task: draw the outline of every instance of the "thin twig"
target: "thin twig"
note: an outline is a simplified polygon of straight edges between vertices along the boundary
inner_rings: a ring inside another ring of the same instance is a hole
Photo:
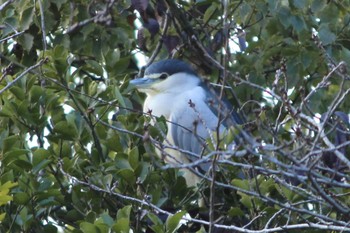
[[[45,58],[46,59],[41,59],[38,63],[32,66],[31,66],[24,71],[16,78],[12,81],[8,83],[7,84],[4,88],[0,90],[0,95],[4,92],[10,88],[17,82],[26,75],[26,74],[39,67],[43,64],[49,60]]]
[[[15,1],[13,0],[9,0],[5,2],[1,5],[0,6],[0,11],[1,11],[7,6],[13,2]]]
[[[261,230],[251,230],[231,225],[214,224],[215,227],[218,228],[230,230],[234,230],[238,232],[253,233],[261,233],[284,232],[287,230],[300,229],[316,229],[323,230],[346,231],[350,231],[350,227],[342,226],[328,225],[316,223],[303,223],[299,224],[289,225],[284,225],[279,227],[269,228],[265,228]],[[79,180],[79,179],[67,173],[63,170],[63,166],[62,162],[59,162],[58,167],[61,172],[67,179],[71,180],[73,185],[78,184],[83,186],[88,187],[98,192],[105,193],[119,198],[123,200],[129,201],[146,206],[150,208],[157,213],[161,213],[169,216],[173,216],[174,214],[164,210],[153,204],[148,201],[143,200],[125,195],[115,192],[112,188],[108,189],[104,189],[97,186],[91,183]],[[182,220],[201,224],[209,226],[212,224],[207,221],[195,219],[196,218],[190,218],[185,215]]]
[[[42,4],[42,0],[38,0],[40,11],[41,27],[42,35],[43,47],[44,53],[47,49],[46,36],[46,28],[45,23],[44,12]]]
[[[0,39],[0,43],[1,43],[8,40],[12,39],[23,34],[25,31],[21,31],[19,32],[14,33],[16,34],[12,34],[12,35],[2,39]]]

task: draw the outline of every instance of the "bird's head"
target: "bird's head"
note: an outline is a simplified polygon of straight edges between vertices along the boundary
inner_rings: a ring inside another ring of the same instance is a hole
[[[198,86],[201,80],[197,75],[193,68],[186,63],[180,60],[174,59],[166,59],[168,60],[163,60],[153,63],[145,69],[144,76],[140,78],[135,79],[130,82],[130,84],[136,87],[140,91],[145,93],[149,95],[153,95],[161,93],[180,93],[188,89],[193,87]]]

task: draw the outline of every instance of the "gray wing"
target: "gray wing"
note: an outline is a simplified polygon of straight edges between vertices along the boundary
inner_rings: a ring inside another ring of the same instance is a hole
[[[200,98],[194,97],[191,101],[195,107],[190,107],[187,99],[186,104],[182,103],[181,107],[175,106],[172,114],[170,118],[170,134],[175,145],[184,150],[192,152],[194,154],[183,153],[182,156],[186,156],[189,161],[194,161],[201,158],[206,155],[205,146],[207,140],[209,136],[209,132],[215,131],[218,125],[218,119],[216,113],[214,112],[207,99],[205,95]],[[206,171],[210,168],[210,163],[204,163],[198,166],[201,170]],[[223,132],[225,129],[224,125],[220,125],[220,132]]]
[[[206,95],[206,101],[208,105],[213,112],[214,114],[218,115],[219,112],[223,113],[226,117],[222,123],[226,126],[224,127],[229,127],[233,125],[240,125],[244,124],[245,121],[243,115],[238,113],[235,109],[228,101],[226,98],[219,99],[219,95],[218,91],[211,87],[208,87],[207,83],[202,83],[201,86],[205,91]]]
[[[199,130],[201,133],[197,132],[199,127],[204,129],[204,126],[200,123],[194,123],[198,126],[194,127],[188,124],[186,128],[183,124],[187,124],[188,117],[186,121],[182,118],[178,119],[174,118],[171,120],[177,122],[171,124],[171,135],[173,139],[174,145],[182,149],[193,153],[191,154],[185,153],[181,153],[181,156],[185,156],[191,162],[195,161],[198,159],[202,158],[202,155],[205,155],[205,145],[206,141],[205,141],[208,136],[205,132],[204,134],[202,129]],[[198,166],[204,173],[209,169],[211,163],[203,163]],[[192,119],[192,122],[196,121],[196,119]]]
[[[171,120],[172,124],[171,125],[171,135],[173,139],[175,145],[182,149],[187,150],[194,153],[198,155],[198,157],[197,158],[189,159],[192,161],[199,158],[202,151],[203,146],[205,143],[205,135],[198,135],[197,130],[192,125],[188,125],[187,119],[188,120],[189,120],[196,124],[197,119],[191,118],[193,119],[187,118],[188,119],[178,118],[174,116]]]
[[[189,151],[197,155],[191,155],[183,153],[183,156],[186,156],[189,161],[194,161],[206,155],[205,144],[209,136],[209,131],[214,132],[218,125],[218,113],[220,112],[224,115],[224,119],[221,119],[220,126],[220,132],[222,132],[233,125],[243,124],[243,117],[236,112],[226,100],[219,100],[219,99],[214,90],[209,90],[204,83],[202,86],[198,87],[201,91],[194,92],[197,96],[186,96],[183,100],[182,105],[175,105],[170,118],[171,124],[169,128],[171,136],[175,145],[184,150]],[[198,166],[201,170],[206,171],[210,168],[210,163],[205,163]],[[195,107],[190,107],[189,102],[190,98]],[[202,95],[198,97],[198,93],[202,93]]]

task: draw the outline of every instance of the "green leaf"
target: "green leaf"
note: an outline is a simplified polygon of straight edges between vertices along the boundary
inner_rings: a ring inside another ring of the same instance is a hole
[[[14,148],[4,154],[4,159],[3,157],[2,163],[7,166],[8,166],[13,163],[20,164],[23,159],[27,159],[22,155],[26,155],[30,151],[25,149],[20,149]]]
[[[61,7],[61,6],[67,2],[67,0],[55,0],[53,3],[57,5],[58,11]]]
[[[28,53],[31,49],[33,45],[34,41],[34,36],[28,33],[24,33],[24,34],[20,36],[18,40],[19,42]]]
[[[9,195],[10,189],[18,185],[19,184],[9,181],[8,181],[4,184],[0,185],[0,206],[5,205],[7,202],[12,200],[13,198],[13,197]]]
[[[303,0],[293,0],[294,6],[300,9],[304,9],[306,7],[307,1]]]
[[[94,223],[96,219],[96,213],[94,211],[90,211],[89,214],[88,212],[85,218],[85,220],[91,223]]]
[[[116,98],[121,106],[125,108],[127,107],[123,96],[122,95],[119,89],[119,87],[115,86],[114,91],[115,98]]]
[[[42,162],[40,161],[47,160],[49,158],[50,154],[51,153],[47,150],[43,148],[39,148],[37,149],[33,152],[33,166],[37,166],[37,165]]]
[[[13,198],[14,202],[15,202],[20,205],[24,205],[27,204],[30,199],[30,197],[27,193],[21,192],[20,193],[16,193],[14,196],[14,200]]]
[[[138,166],[135,172],[136,175],[137,173],[138,179],[141,181],[139,182],[144,182],[150,173],[150,169],[151,165],[149,163],[145,162],[141,162],[141,166]]]
[[[180,221],[182,218],[186,213],[185,211],[181,211],[171,216],[169,216],[166,221],[166,232],[168,233],[172,233],[176,232],[177,229],[181,226]]]
[[[253,208],[252,199],[252,197],[248,195],[242,193],[238,193],[241,195],[241,199],[240,201],[245,207],[249,209]]]
[[[124,168],[132,170],[132,166],[131,168],[129,161],[128,160],[128,155],[122,153],[118,153],[120,154],[117,154],[117,159],[116,157],[117,161],[117,168],[122,169],[126,169]]]
[[[249,190],[250,188],[249,182],[247,180],[233,179],[231,182],[231,184],[244,190]]]
[[[25,9],[22,13],[20,17],[20,21],[21,29],[22,30],[24,31],[28,29],[32,23],[34,14],[34,7],[30,7],[30,8]]]
[[[10,189],[17,186],[19,184],[16,182],[7,181],[7,182],[1,185],[0,186],[0,192],[3,192],[8,193]]]
[[[20,100],[23,100],[25,97],[24,89],[16,86],[15,86],[11,88],[10,87],[10,92],[14,95],[15,95],[16,98]]]
[[[38,102],[40,98],[41,96],[42,98],[43,92],[43,91],[42,87],[34,85],[30,89],[30,93],[29,95],[32,103],[34,102]]]
[[[237,217],[244,216],[244,213],[242,209],[237,207],[230,207],[232,208],[228,211],[228,215],[232,217]]]
[[[119,219],[118,219],[116,223],[113,227],[113,230],[117,233],[128,233],[130,232],[129,219],[123,218]]]
[[[114,67],[119,60],[121,55],[119,49],[113,49],[115,50],[110,50],[106,55],[104,60],[105,60],[107,67],[106,65],[107,71],[111,71],[115,68]]]
[[[6,215],[6,213],[1,213],[0,216],[0,223],[3,221]]]
[[[32,169],[33,173],[36,174],[40,171],[46,167],[48,167],[46,166],[52,162],[52,161],[48,159],[45,159],[43,160]]]
[[[298,32],[303,31],[301,30],[305,29],[305,25],[306,26],[303,18],[299,16],[291,16],[290,21],[293,26],[294,29]]]
[[[148,212],[147,215],[150,220],[151,220],[154,225],[161,225],[163,224],[161,220],[160,220],[158,216],[150,212]]]
[[[113,135],[113,136],[108,138],[106,144],[106,145],[110,151],[111,150],[117,152],[122,150],[122,146],[121,144],[120,137],[117,135]]]
[[[104,176],[103,177],[103,183],[104,187],[111,187],[112,181],[113,181],[113,177],[112,174],[108,174]]]
[[[8,195],[4,195],[4,194],[0,192],[0,206],[5,204],[13,199],[13,197]]]
[[[100,220],[102,220],[104,224],[109,225],[107,226],[112,227],[114,223],[114,219],[107,213],[103,213],[100,218]]]
[[[326,4],[326,0],[313,0],[310,7],[312,12],[317,12],[323,9],[326,5],[325,2]]]
[[[284,27],[284,28],[288,28],[291,24],[290,19],[291,19],[291,15],[290,10],[289,8],[283,6],[278,13],[278,18]]]
[[[101,65],[97,62],[94,60],[86,60],[87,66],[83,67],[88,71],[91,72],[100,76],[103,76],[103,69]]]
[[[139,154],[138,147],[135,147],[131,149],[129,153],[129,163],[134,170],[136,169],[139,164]]]
[[[334,43],[336,39],[336,35],[332,32],[330,30],[328,26],[323,24],[320,28],[319,32],[318,30],[318,35],[323,44],[324,45],[328,45]]]
[[[54,128],[54,132],[55,132],[62,135],[62,137],[68,140],[70,140],[75,139],[78,135],[78,134],[77,130],[75,126],[65,121],[61,121],[56,124],[55,124]]]
[[[3,144],[3,153],[7,153],[6,152],[11,150],[13,148],[18,147],[16,148],[20,147],[19,142],[20,144],[21,140],[20,136],[16,135],[11,135],[13,136],[10,136],[4,139]]]
[[[115,225],[113,226],[113,230],[117,233],[129,233],[130,229],[130,225],[129,227],[130,221],[130,214],[132,207],[131,205],[128,205],[119,210],[118,209],[117,217],[117,221]]]
[[[85,233],[100,233],[99,229],[93,224],[88,222],[82,222],[80,225],[81,230]]]
[[[344,47],[343,46],[341,52],[341,56],[342,56],[344,61],[348,64],[350,64],[350,50]]]
[[[136,180],[134,173],[132,169],[120,169],[117,173],[117,175],[119,175],[128,182],[128,183],[133,184],[137,181]]]
[[[133,206],[129,205],[122,208],[123,209],[118,210],[117,217],[117,219],[121,218],[125,218],[129,219],[130,218],[130,214],[132,207]]]
[[[218,8],[218,5],[214,3],[212,4],[211,4],[209,8],[205,11],[203,19],[204,22],[206,23],[211,19]]]
[[[252,8],[251,7],[248,3],[244,2],[243,1],[240,5],[239,10],[240,15],[243,23],[245,23],[246,19],[247,21],[251,15]]]
[[[57,233],[58,231],[57,232],[57,227],[53,225],[50,223],[46,224],[48,225],[43,226],[43,232]]]
[[[123,57],[118,60],[115,65],[114,70],[117,73],[115,74],[120,74],[124,73],[127,68],[129,65],[130,61],[130,57]]]

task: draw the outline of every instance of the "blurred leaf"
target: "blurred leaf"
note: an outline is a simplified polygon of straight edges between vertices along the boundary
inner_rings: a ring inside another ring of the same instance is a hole
[[[312,12],[317,12],[323,9],[323,7],[325,7],[326,0],[313,0],[311,4],[311,8]]]
[[[133,206],[129,205],[122,208],[123,209],[118,210],[117,217],[117,219],[124,218],[125,218],[129,219],[130,217],[130,215],[132,207]]]
[[[335,42],[336,38],[336,35],[332,32],[329,29],[327,25],[323,24],[322,25],[319,30],[318,33],[320,39],[323,43],[325,45],[331,44]]]
[[[126,106],[126,102],[125,104],[124,98],[120,92],[119,88],[118,87],[114,87],[114,94],[120,105],[125,108]]]
[[[5,153],[2,161],[4,165],[8,166],[13,163],[19,163],[24,162],[23,159],[24,159],[23,156],[29,153],[29,151],[25,149],[19,149],[15,148],[17,149],[11,149],[11,151]]]
[[[117,217],[117,221],[115,225],[113,226],[113,230],[118,233],[129,233],[130,229],[130,225],[129,227],[130,221],[130,214],[132,207],[131,205],[128,205],[119,210],[118,209]]]
[[[83,222],[81,223],[80,224],[81,230],[85,233],[108,233],[109,231],[108,226],[107,226],[104,224],[97,224],[99,223],[94,224],[87,222]]]
[[[154,214],[149,212],[148,211],[147,216],[152,222],[153,223],[150,227],[154,232],[159,233],[164,233],[163,226],[162,228],[163,224],[162,221]]]
[[[3,221],[6,215],[6,213],[0,213],[0,223]]]
[[[253,208],[252,197],[242,193],[241,195],[240,193],[241,197],[240,201],[246,208],[250,209]]]
[[[292,16],[290,20],[291,24],[292,24],[294,29],[298,32],[303,31],[301,30],[305,29],[305,25],[306,26],[304,21],[302,17],[298,16]]]
[[[13,93],[16,97],[16,98],[20,100],[24,100],[25,96],[25,94],[23,88],[22,88],[15,86],[11,88],[10,89],[11,93]]]
[[[18,183],[10,182],[12,181],[7,181],[6,183],[2,184],[0,184],[0,206],[4,205],[8,202],[12,200],[13,198],[10,194],[9,196],[10,189],[18,185]]]
[[[307,3],[306,1],[302,0],[293,0],[294,6],[298,7],[296,8],[304,9]]]
[[[171,216],[169,216],[166,221],[166,232],[168,233],[172,233],[176,232],[179,227],[181,226],[180,221],[182,218],[186,213],[185,211],[181,211]]]
[[[71,140],[72,140],[78,136],[78,134],[75,126],[65,121],[59,121],[54,127],[54,131],[59,134],[66,139]]]
[[[130,231],[129,223],[129,219],[123,218],[119,219],[118,219],[116,224],[113,226],[113,230],[117,233],[129,233]]]
[[[233,179],[231,182],[231,184],[240,188],[244,190],[249,190],[249,188],[250,186],[248,181],[247,180]]]
[[[137,147],[135,147],[131,149],[129,153],[129,162],[132,168],[135,169],[136,169],[139,164],[139,152]]]
[[[136,178],[132,169],[120,169],[117,173],[117,175],[119,175],[128,182],[128,183],[133,184],[136,182]]]
[[[19,42],[28,53],[32,48],[34,43],[34,36],[28,33],[24,33],[19,39],[18,42],[19,40]]]
[[[103,69],[99,63],[93,60],[86,60],[85,62],[87,63],[86,70],[100,76],[103,76]]]
[[[240,216],[244,216],[244,213],[241,208],[235,207],[230,207],[232,208],[228,211],[228,215],[233,216],[231,217]]]
[[[29,28],[32,23],[34,14],[34,7],[30,7],[26,9],[22,12],[20,19],[21,30],[25,31]]]
[[[208,22],[213,16],[213,15],[218,9],[218,5],[214,3],[215,4],[211,4],[211,5],[205,12],[203,19],[204,22]]]
[[[30,200],[30,196],[27,193],[21,192],[20,193],[16,193],[14,196],[14,202],[18,203],[19,205],[23,205],[28,204],[26,203]]]

